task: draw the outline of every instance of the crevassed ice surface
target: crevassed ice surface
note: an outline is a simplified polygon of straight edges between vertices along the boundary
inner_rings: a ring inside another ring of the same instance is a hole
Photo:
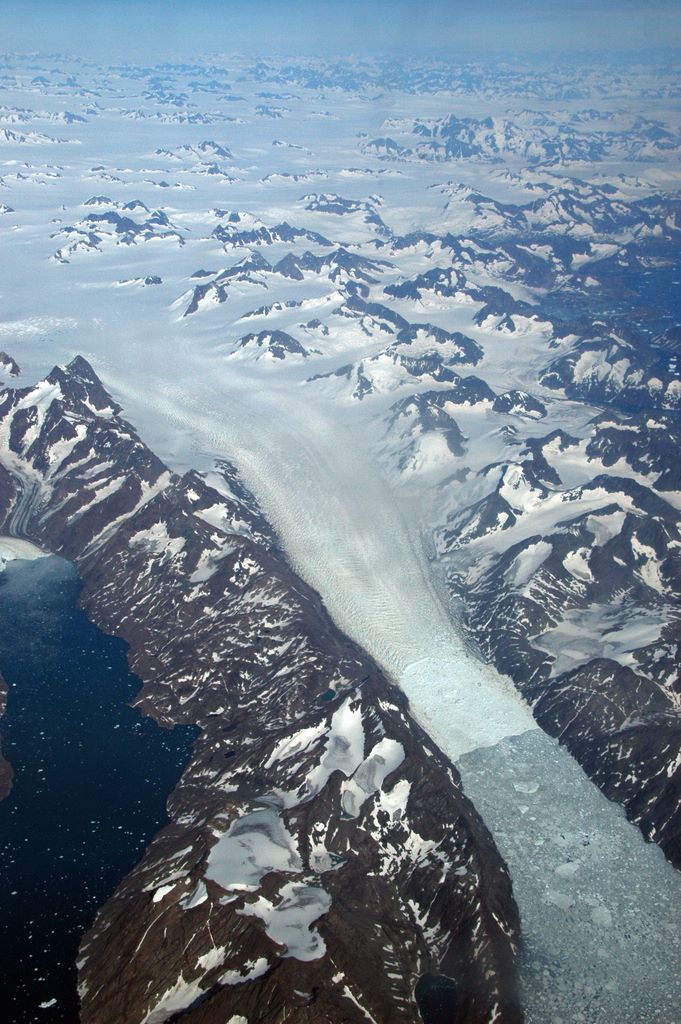
[[[520,960],[521,993],[527,1024],[600,1024],[604,1022],[677,1024],[681,1002],[681,941],[678,906],[681,895],[681,880],[656,844],[646,844],[619,807],[606,799],[559,744],[539,730],[466,754],[458,764],[466,790],[494,834],[497,845],[510,866],[516,898],[521,911],[524,937]]]
[[[516,689],[468,651],[460,634],[455,631],[436,591],[415,518],[396,498],[362,440],[366,425],[312,403],[307,393],[302,401],[294,378],[282,388],[283,373],[279,373],[276,387],[253,381],[232,364],[224,373],[221,390],[204,378],[198,387],[156,384],[155,410],[193,434],[195,444],[208,453],[224,451],[233,457],[280,534],[296,570],[321,593],[335,621],[374,656],[414,701],[414,714],[453,758],[471,749],[535,727],[532,715]],[[119,380],[121,390],[137,401],[125,379]],[[448,713],[442,714],[446,694]]]

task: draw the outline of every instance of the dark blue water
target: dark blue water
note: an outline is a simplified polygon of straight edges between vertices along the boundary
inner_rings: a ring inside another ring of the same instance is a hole
[[[447,1024],[456,1018],[458,1009],[457,988],[453,980],[443,975],[426,974],[420,977],[415,988],[415,998],[423,1024]]]
[[[165,803],[188,758],[194,729],[163,730],[127,706],[141,683],[128,669],[123,642],[99,632],[75,606],[80,586],[72,565],[56,557],[10,564],[0,580],[0,669],[10,687],[7,714],[0,722],[4,752],[14,769],[13,792],[0,805],[0,1014],[8,1024],[31,1022],[70,1024],[77,1020],[76,959],[79,941],[99,907],[138,860],[150,837],[167,822]]]

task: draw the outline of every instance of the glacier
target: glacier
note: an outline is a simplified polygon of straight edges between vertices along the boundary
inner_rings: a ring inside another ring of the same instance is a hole
[[[413,714],[461,772],[465,790],[483,816],[511,872],[524,935],[519,967],[526,1024],[567,1022],[637,1024],[643,1019],[675,1024],[681,997],[681,933],[677,910],[681,896],[681,879],[660,851],[628,823],[621,808],[604,797],[564,748],[537,728],[532,713],[513,685],[469,648],[437,577],[438,565],[429,558],[422,511],[411,496],[393,488],[371,451],[368,422],[357,424],[337,402],[331,407],[298,398],[294,380],[284,381],[290,370],[254,388],[249,373],[235,369],[197,379],[201,363],[196,361],[181,386],[164,379],[158,366],[153,399],[121,376],[116,387],[140,416],[147,401],[146,428],[160,437],[169,422],[184,435],[183,458],[201,461],[229,452],[262,505],[297,572],[318,590],[338,625],[366,649],[407,694]]]

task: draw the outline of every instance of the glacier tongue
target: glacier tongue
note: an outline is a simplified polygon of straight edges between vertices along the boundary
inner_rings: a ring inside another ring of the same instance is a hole
[[[436,743],[454,760],[473,750],[494,745],[506,737],[520,734],[538,728],[527,706],[520,702],[514,687],[489,666],[476,659],[462,644],[453,639],[442,643],[442,649],[432,656],[426,656],[410,664],[398,677],[399,684],[409,698],[413,713]]]
[[[4,569],[6,564],[10,561],[17,560],[33,560],[37,558],[44,557],[45,553],[35,545],[30,542],[23,539],[10,536],[0,536],[0,573]]]
[[[213,453],[229,452],[278,533],[295,570],[319,592],[337,625],[359,643],[402,688],[412,702],[412,711],[450,757],[537,727],[529,708],[514,686],[469,651],[452,623],[436,589],[422,538],[417,514],[393,491],[368,447],[374,424],[352,422],[345,409],[314,402],[306,393],[303,401],[295,384],[267,386],[261,379],[255,389],[248,375],[231,371],[220,380],[221,391],[218,395],[214,381],[197,388],[168,386],[156,409],[177,424],[179,420],[194,433],[193,458],[197,447]]]

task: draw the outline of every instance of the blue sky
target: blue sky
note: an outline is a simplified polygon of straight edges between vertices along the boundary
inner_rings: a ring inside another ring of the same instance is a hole
[[[546,49],[568,51],[575,49],[625,51],[641,47],[679,46],[681,42],[681,5],[673,0],[435,0],[239,0],[135,0],[0,0],[0,35],[5,50],[59,50],[103,57],[157,58],[180,52],[191,54],[237,50],[255,53],[370,53],[441,52],[481,54],[500,51],[520,55]]]

